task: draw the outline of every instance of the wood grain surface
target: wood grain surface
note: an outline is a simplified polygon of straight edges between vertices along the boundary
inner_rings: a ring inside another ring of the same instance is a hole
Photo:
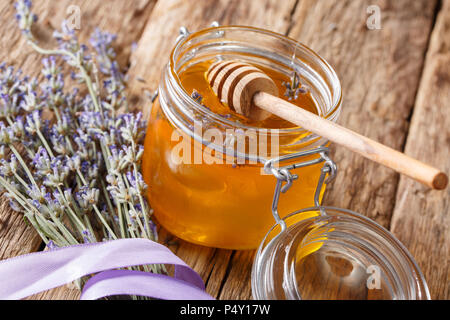
[[[328,0],[324,1],[308,0],[216,0],[80,1],[66,1],[34,0],[34,9],[40,18],[39,36],[43,43],[50,41],[48,35],[65,18],[67,5],[74,3],[80,6],[82,15],[80,35],[85,41],[95,26],[118,35],[117,47],[122,66],[129,65],[131,103],[138,109],[148,108],[150,102],[145,91],[152,92],[157,88],[161,71],[182,25],[193,31],[206,27],[214,20],[223,25],[238,24],[262,27],[287,35],[304,43],[323,56],[336,70],[342,82],[344,101],[340,124],[400,151],[436,166],[448,174],[450,170],[450,138],[448,112],[450,81],[450,0],[443,0],[440,6],[437,0]],[[449,229],[449,192],[431,191],[408,179],[399,177],[396,173],[337,147],[333,147],[332,157],[339,166],[338,177],[327,191],[323,203],[353,210],[364,214],[393,231],[416,258],[428,282],[433,299],[450,299],[449,272],[450,242]],[[254,251],[233,251],[196,246],[177,239],[161,230],[159,239],[197,271],[205,281],[209,294],[221,299],[251,299],[250,275]],[[16,28],[12,1],[1,1],[0,6],[0,59],[23,69],[29,75],[38,75],[41,57],[28,48]],[[25,225],[21,217],[10,211],[7,202],[2,201],[0,207],[0,259],[38,250],[42,243],[33,230]],[[63,287],[31,297],[35,299],[72,299],[78,296],[78,290]],[[368,5],[378,5],[381,10],[381,30],[369,30],[366,25]],[[131,53],[130,48],[133,42],[137,42],[137,49]]]
[[[450,188],[443,192],[432,191],[408,179],[401,177],[396,196],[396,203],[392,219],[391,230],[410,251],[415,258],[429,285],[432,299],[450,299]],[[450,1],[445,0],[440,11],[432,36],[420,85],[416,100],[406,144],[405,151],[408,155],[421,158],[431,164],[438,166],[446,172],[450,172],[450,120],[449,116],[450,106]]]

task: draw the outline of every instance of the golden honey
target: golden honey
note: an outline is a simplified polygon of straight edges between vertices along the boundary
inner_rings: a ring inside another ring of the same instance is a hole
[[[262,174],[262,164],[247,163],[238,165],[234,163],[215,164],[194,163],[193,155],[199,147],[203,153],[209,148],[191,141],[192,163],[176,163],[172,158],[173,149],[179,144],[179,140],[173,141],[173,132],[177,129],[167,118],[161,108],[159,100],[156,100],[152,107],[146,136],[143,160],[143,176],[149,187],[148,196],[158,222],[171,233],[187,241],[207,246],[234,249],[249,249],[256,248],[267,231],[274,223],[271,208],[276,179],[273,175]],[[188,67],[178,74],[180,84],[189,95],[194,89],[201,94],[203,105],[213,112],[245,125],[257,128],[281,129],[294,127],[291,123],[274,116],[259,122],[250,120],[232,112],[218,100],[205,78],[205,73],[214,61],[208,60]],[[322,164],[318,164],[298,169],[294,172],[300,176],[299,180],[294,182],[289,192],[281,195],[278,209],[281,217],[298,209],[312,206]],[[286,88],[282,83],[290,81],[289,77],[278,71],[263,66],[257,65],[276,82],[282,98]],[[298,99],[290,102],[317,114],[317,106],[309,93],[299,95]],[[280,155],[296,151],[290,145],[302,137],[298,135],[280,138]],[[211,153],[219,157],[219,153]]]

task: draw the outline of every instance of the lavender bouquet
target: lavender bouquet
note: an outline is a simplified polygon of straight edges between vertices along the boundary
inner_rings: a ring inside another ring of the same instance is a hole
[[[125,93],[126,79],[115,60],[115,54],[112,44],[115,39],[113,35],[96,30],[90,39],[91,48],[79,43],[74,32],[63,23],[61,31],[53,33],[59,47],[52,49],[44,49],[38,44],[31,31],[32,25],[38,18],[31,11],[31,1],[19,0],[15,5],[19,27],[33,49],[44,55],[41,81],[24,76],[5,64],[0,65],[0,187],[13,209],[23,214],[25,220],[32,225],[50,248],[122,238],[145,238],[156,241],[157,233],[151,219],[151,210],[145,199],[146,186],[140,173],[140,162],[143,152],[142,142],[145,125],[140,114],[126,113],[120,114],[119,110],[127,109],[127,102]],[[73,69],[71,77],[86,89],[68,91],[65,87],[64,75],[56,60],[61,59]],[[162,272],[162,266],[145,266],[146,271]]]

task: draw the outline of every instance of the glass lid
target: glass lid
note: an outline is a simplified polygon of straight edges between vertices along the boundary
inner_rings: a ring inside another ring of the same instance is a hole
[[[348,210],[329,207],[315,207],[298,211],[281,220],[287,225],[284,229],[279,222],[268,232],[259,249],[253,266],[252,281],[253,295],[255,299],[333,299],[344,300],[351,299],[362,300],[385,299],[391,300],[429,299],[430,295],[424,278],[416,263],[403,245],[388,231],[368,218]]]

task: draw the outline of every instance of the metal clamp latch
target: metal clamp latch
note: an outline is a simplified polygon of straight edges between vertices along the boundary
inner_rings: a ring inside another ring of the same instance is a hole
[[[324,183],[330,183],[334,178],[337,171],[337,167],[333,160],[328,156],[329,150],[328,148],[322,146],[317,148],[283,156],[269,160],[263,164],[265,172],[273,174],[277,179],[274,196],[272,204],[272,213],[277,224],[281,226],[282,231],[286,230],[286,225],[283,219],[281,219],[278,210],[278,206],[280,193],[285,193],[292,185],[293,181],[298,179],[299,176],[291,173],[291,170],[312,165],[323,162],[323,165],[314,197],[315,206],[319,207],[322,216],[326,214],[321,208],[320,201],[320,193]],[[278,167],[275,165],[285,161],[312,155],[319,154],[318,158],[311,160],[288,165],[286,166]]]

